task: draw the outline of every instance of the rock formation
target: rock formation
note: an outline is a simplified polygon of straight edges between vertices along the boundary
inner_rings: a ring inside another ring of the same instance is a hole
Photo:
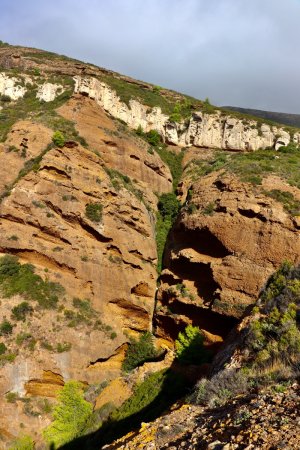
[[[211,351],[216,351],[231,330],[254,303],[267,279],[285,259],[298,263],[300,252],[298,204],[300,200],[298,184],[279,171],[272,173],[272,169],[255,184],[246,180],[227,166],[218,167],[213,161],[217,150],[225,155],[249,154],[272,146],[275,158],[280,158],[280,147],[295,143],[289,162],[297,166],[296,146],[300,144],[300,132],[214,108],[192,99],[88,64],[33,49],[0,47],[0,96],[1,107],[0,180],[0,256],[15,255],[20,264],[30,264],[41,281],[59,290],[58,302],[53,308],[41,306],[38,301],[20,294],[5,295],[0,282],[0,327],[7,320],[13,327],[0,332],[0,374],[0,436],[8,442],[25,431],[30,431],[39,446],[42,431],[52,420],[44,401],[55,404],[57,394],[69,379],[79,380],[96,392],[102,382],[115,380],[93,399],[99,408],[104,406],[114,389],[125,391],[117,394],[117,407],[134,391],[134,385],[147,378],[148,374],[171,367],[175,358],[171,348],[179,332],[189,323],[200,326]],[[158,197],[172,192],[172,164],[167,165],[168,156],[180,153],[182,148],[187,148],[183,161],[184,172],[176,191],[183,205],[166,241],[163,270],[157,287],[157,271],[156,226]],[[122,363],[131,339],[146,331],[154,331],[162,350],[157,357],[138,368],[131,378],[120,378]],[[161,147],[150,146],[142,136],[154,129],[162,136]],[[28,317],[15,318],[14,312],[24,301],[29,304]],[[188,111],[174,121],[174,107],[185,104]],[[211,162],[209,170],[200,172],[202,161]],[[57,130],[62,136],[63,142],[54,142]],[[198,164],[199,171],[190,171]]]

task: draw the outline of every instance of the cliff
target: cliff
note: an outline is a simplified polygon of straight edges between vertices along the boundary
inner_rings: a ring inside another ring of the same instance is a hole
[[[109,410],[96,424],[100,425],[110,412],[107,403],[113,392],[115,408],[121,406],[147,376],[170,367],[178,372],[185,372],[174,360],[174,341],[187,324],[198,325],[205,337],[205,346],[215,354],[231,331],[250,310],[270,275],[287,259],[297,264],[300,258],[299,226],[300,206],[299,157],[300,131],[216,108],[205,102],[59,55],[23,47],[0,47],[0,195],[0,289],[0,406],[2,417],[0,434],[6,447],[12,439],[25,433],[33,435],[37,448],[43,445],[41,433],[51,422],[51,410],[57,403],[57,395],[69,379],[81,380],[97,415],[103,407]],[[129,375],[123,376],[122,365],[128,349],[145,332],[154,332],[157,351]],[[173,200],[170,213],[174,221],[162,217],[163,200]],[[209,369],[190,368],[187,373],[193,382]],[[163,271],[159,273],[158,248],[163,250]]]

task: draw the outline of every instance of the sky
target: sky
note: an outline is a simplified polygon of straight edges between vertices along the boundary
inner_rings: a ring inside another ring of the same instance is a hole
[[[112,70],[202,99],[207,98],[215,105],[228,105],[300,114],[300,59],[299,55],[300,33],[299,29],[300,11],[300,0],[24,0],[0,0],[0,39],[11,44],[34,47],[59,53]]]

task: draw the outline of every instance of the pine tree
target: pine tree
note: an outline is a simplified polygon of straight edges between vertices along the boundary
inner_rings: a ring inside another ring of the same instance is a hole
[[[175,344],[177,359],[184,364],[201,364],[208,361],[209,355],[207,351],[203,345],[204,341],[204,337],[199,328],[191,325],[188,325],[183,332],[179,332],[178,338],[175,342]]]
[[[44,436],[46,440],[57,448],[80,436],[84,430],[86,424],[92,413],[93,408],[91,404],[84,399],[84,395],[81,383],[74,381],[68,381],[59,394],[59,402],[54,410],[53,416],[54,420],[50,426],[44,430]]]

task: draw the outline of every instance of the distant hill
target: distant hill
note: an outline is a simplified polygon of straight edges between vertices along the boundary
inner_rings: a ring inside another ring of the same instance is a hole
[[[247,114],[276,122],[282,124],[295,127],[300,127],[300,114],[293,114],[276,112],[260,110],[247,108],[243,108],[231,106],[224,106],[223,108],[227,110],[236,111],[245,114]]]

